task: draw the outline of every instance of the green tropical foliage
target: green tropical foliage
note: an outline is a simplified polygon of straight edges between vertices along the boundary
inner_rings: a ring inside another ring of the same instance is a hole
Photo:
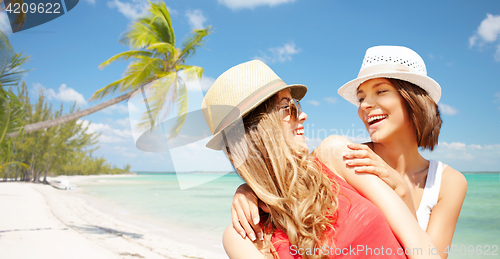
[[[204,45],[206,36],[211,33],[210,25],[204,29],[193,30],[192,34],[183,41],[180,48],[176,46],[176,40],[169,12],[164,2],[151,3],[147,15],[133,22],[120,41],[122,43],[130,46],[131,50],[120,53],[112,57],[100,65],[101,69],[118,60],[132,60],[125,72],[123,78],[116,81],[95,92],[91,99],[99,99],[115,92],[126,92],[135,91],[149,83],[148,101],[149,113],[143,115],[142,124],[154,123],[165,116],[175,107],[178,115],[185,114],[188,106],[188,97],[186,85],[180,73],[183,73],[186,80],[202,77],[204,71],[201,67],[185,64],[193,56],[198,48]],[[177,121],[177,125],[174,129],[173,135],[177,134],[186,116],[180,116]]]
[[[27,167],[27,165],[11,159],[11,155],[12,139],[8,138],[7,134],[20,132],[23,128],[24,107],[17,97],[12,91],[10,87],[18,84],[21,79],[21,76],[26,72],[22,69],[22,65],[27,61],[29,57],[15,53],[6,35],[0,30],[0,170],[12,164],[16,164]]]
[[[21,67],[29,60],[28,56],[14,52],[5,34],[0,31],[0,175],[4,180],[11,179],[36,182],[41,181],[46,182],[47,175],[76,175],[120,173],[130,172],[130,165],[126,165],[125,169],[119,169],[106,162],[104,158],[93,157],[92,152],[99,147],[96,146],[98,134],[88,132],[88,125],[84,125],[80,122],[75,120],[42,130],[26,133],[23,129],[27,125],[63,116],[63,105],[56,111],[52,110],[52,105],[46,102],[43,91],[38,92],[38,101],[33,104],[30,99],[26,84],[20,80],[27,71]],[[70,109],[70,113],[76,112],[75,105]],[[16,137],[8,137],[11,133],[16,133]],[[17,88],[16,94],[12,88]],[[43,174],[43,180],[39,180]]]
[[[18,179],[23,181],[46,182],[47,176],[103,174],[125,173],[130,170],[130,165],[126,166],[125,170],[116,168],[111,165],[102,157],[94,157],[92,153],[98,148],[97,143],[97,139],[100,135],[88,130],[89,124],[78,121],[71,121],[64,124],[35,132],[21,134],[12,139],[12,144],[10,149],[11,159],[15,161],[20,161],[27,165],[27,167],[22,167],[14,165],[5,168],[9,170],[0,170],[0,175],[4,178]],[[50,119],[56,117],[62,116],[64,108],[62,104],[58,110],[54,110],[51,104],[47,102],[43,90],[40,90],[37,101],[33,104],[30,98],[26,84],[23,82],[17,89],[17,95],[21,104],[25,109],[26,114],[23,118],[23,123],[27,124]],[[76,111],[76,103],[69,110],[70,114]]]
[[[21,131],[23,124],[24,110],[22,105],[18,98],[10,90],[5,90],[0,87],[0,170],[5,167],[11,164],[18,164],[22,166],[27,167],[27,165],[16,161],[12,161],[11,158],[12,150],[11,152],[12,143],[12,139],[8,138],[7,134],[11,132]]]

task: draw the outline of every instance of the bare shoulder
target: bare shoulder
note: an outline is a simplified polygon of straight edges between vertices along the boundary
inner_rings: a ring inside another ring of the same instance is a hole
[[[318,148],[322,147],[325,148],[339,147],[343,147],[350,143],[352,143],[350,140],[343,136],[337,135],[331,135],[323,140]]]
[[[345,137],[336,135],[332,135],[324,139],[318,147],[314,150],[315,151],[311,154],[315,156],[331,170],[345,180],[345,162],[342,154],[349,151],[348,144],[353,143]]]
[[[325,161],[334,158],[338,159],[342,159],[342,153],[348,151],[347,144],[353,143],[350,140],[342,136],[337,135],[333,135],[324,139],[318,147],[317,147],[313,153],[321,160],[321,158],[325,158]]]
[[[447,167],[443,170],[441,185],[441,189],[440,196],[447,195],[454,197],[464,197],[467,190],[467,181],[464,175],[460,172],[456,170],[449,166],[445,166]]]

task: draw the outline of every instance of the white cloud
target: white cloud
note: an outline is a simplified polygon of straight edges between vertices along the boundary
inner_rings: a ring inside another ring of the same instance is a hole
[[[451,106],[441,103],[439,105],[439,110],[440,110],[442,114],[449,115],[456,115],[458,112],[459,111],[455,108]]]
[[[6,12],[0,12],[0,31],[1,29],[4,33],[8,34],[12,33],[11,25]]]
[[[130,141],[128,142],[133,142],[132,131],[129,129],[124,129],[122,130],[114,128],[107,124],[99,123],[92,123],[86,120],[78,120],[77,122],[81,124],[83,128],[88,126],[86,133],[102,133],[97,140],[101,143],[116,143]]]
[[[477,46],[481,48],[487,44],[497,42],[496,51],[494,57],[497,62],[500,62],[500,43],[498,43],[498,37],[500,34],[500,15],[487,14],[487,17],[482,21],[477,30],[469,39],[469,47]]]
[[[430,59],[434,59],[436,57],[431,53],[428,55]]]
[[[114,114],[115,112],[119,114],[128,114],[128,108],[126,105],[118,103],[108,107],[102,110],[103,113],[110,115]]]
[[[321,103],[315,100],[307,100],[306,102],[314,106],[320,106]]]
[[[500,33],[500,15],[495,15],[487,14],[487,18],[483,20],[478,28],[477,33],[477,34],[483,41],[488,42],[493,42],[497,40],[497,38]]]
[[[127,117],[125,118],[116,120],[115,123],[125,128],[129,128],[131,124],[130,125],[130,121],[129,117]]]
[[[485,145],[475,144],[469,144],[458,142],[454,142],[450,143],[446,142],[439,142],[439,145],[435,147],[434,151],[422,151],[423,156],[429,159],[438,160],[453,167],[459,171],[497,171],[500,166],[500,162],[497,157],[500,157],[500,144],[489,144]]]
[[[281,63],[292,60],[292,55],[298,54],[297,53],[301,50],[295,45],[296,44],[292,42],[290,43],[285,44],[282,46],[269,48],[270,55],[262,52],[260,56],[255,57],[255,59],[258,59],[263,61],[267,63],[275,63],[279,62]]]
[[[85,0],[86,2],[92,5],[95,5],[95,0]]]
[[[191,26],[192,29],[202,29],[205,27],[204,24],[207,20],[205,16],[203,14],[201,10],[197,9],[198,10],[188,10],[186,13],[187,18],[188,16],[189,21],[188,21]]]
[[[33,86],[34,86],[32,90],[31,90],[34,94],[38,95],[39,90],[43,90],[45,94],[49,100],[54,99],[64,102],[75,102],[79,105],[87,105],[87,101],[85,99],[82,94],[79,93],[75,90],[71,88],[67,87],[67,85],[66,84],[62,84],[59,88],[57,94],[53,89],[49,88],[47,89],[43,87],[40,83],[34,83]]]
[[[448,143],[446,142],[439,142],[439,146],[454,150],[465,150],[467,149],[467,145],[463,143],[457,142]],[[477,146],[476,144],[475,146]]]
[[[479,149],[477,150],[482,149],[484,148],[480,145],[472,144],[471,144],[468,146],[468,148],[473,149]]]
[[[337,104],[337,98],[335,97],[325,97],[324,99],[329,103],[335,104],[336,102]]]
[[[133,2],[121,2],[118,0],[115,0],[107,2],[108,7],[111,8],[115,8],[127,18],[133,20],[145,14],[149,5],[147,1],[141,0],[133,0]]]
[[[476,45],[477,39],[478,41],[478,36],[476,35],[474,35],[470,37],[469,40],[469,48],[470,48],[475,45]]]
[[[235,10],[247,8],[252,9],[259,6],[266,5],[270,6],[271,7],[282,4],[288,3],[295,2],[295,0],[218,0],[219,3],[224,5],[228,7],[233,10]]]

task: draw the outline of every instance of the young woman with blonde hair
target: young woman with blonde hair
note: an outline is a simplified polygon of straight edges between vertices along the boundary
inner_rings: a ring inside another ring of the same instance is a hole
[[[437,104],[441,94],[441,88],[433,79],[427,76],[424,62],[418,54],[408,48],[391,46],[377,46],[367,50],[361,69],[357,78],[347,83],[339,89],[339,94],[350,102],[358,106],[358,114],[368,130],[372,142],[364,144],[355,144],[341,136],[333,136],[326,138],[314,152],[317,158],[340,175],[358,191],[377,205],[384,213],[390,223],[395,214],[383,208],[388,203],[383,195],[373,195],[370,187],[366,188],[351,180],[352,175],[363,175],[368,174],[377,176],[395,191],[408,208],[422,229],[426,231],[438,248],[441,258],[446,258],[467,188],[465,177],[459,172],[437,161],[427,160],[420,155],[419,148],[432,150],[438,143],[441,120]],[[251,223],[259,221],[257,211],[257,199],[247,186],[242,186],[235,195],[233,202],[233,225],[238,232],[244,229],[252,236],[254,231],[260,231],[259,226]],[[236,223],[234,214],[240,219],[246,219]]]
[[[269,215],[265,222],[260,223],[267,235],[260,237],[255,246],[249,238],[242,239],[231,225],[226,229],[223,240],[224,246],[230,258],[261,258],[268,256],[283,258],[341,258],[355,255],[359,258],[366,258],[381,254],[386,258],[434,258],[431,250],[434,246],[427,234],[420,228],[404,203],[383,181],[372,175],[357,175],[353,173],[348,176],[351,181],[365,187],[369,186],[376,191],[368,196],[380,195],[390,203],[381,210],[390,210],[398,215],[387,222],[382,213],[375,205],[360,195],[340,177],[313,156],[309,155],[302,124],[308,117],[301,110],[298,101],[305,95],[306,87],[301,85],[286,85],[273,71],[260,61],[251,61],[231,68],[220,76],[206,94],[202,106],[205,118],[214,136],[206,146],[213,149],[223,150],[239,174],[259,199],[267,204]],[[412,249],[417,249],[417,253],[412,253]]]

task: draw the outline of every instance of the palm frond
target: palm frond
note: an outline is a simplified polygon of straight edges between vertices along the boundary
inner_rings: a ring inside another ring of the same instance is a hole
[[[25,113],[24,107],[17,97],[10,89],[6,90],[0,89],[0,144],[6,138],[7,134],[22,130]]]
[[[205,42],[205,37],[211,33],[211,26],[201,30],[194,30],[190,37],[183,42],[182,49],[176,47],[175,35],[169,11],[163,1],[155,2],[149,1],[150,6],[146,15],[134,21],[119,41],[131,47],[131,51],[118,54],[101,64],[100,67],[104,67],[119,59],[125,60],[134,58],[127,68],[122,78],[95,92],[91,99],[96,99],[117,91],[132,91],[144,86],[144,93],[147,93],[147,100],[148,111],[142,115],[138,126],[148,126],[152,123],[155,124],[175,108],[178,114],[177,123],[172,130],[174,134],[178,134],[185,120],[185,116],[188,106],[188,97],[187,86],[179,77],[178,73],[184,71],[186,80],[193,80],[197,78],[201,78],[204,72],[203,68],[196,66],[189,66],[185,64],[186,60],[194,54],[197,48],[203,46]],[[146,54],[140,51],[149,52]]]
[[[152,57],[154,54],[150,52],[146,51],[136,50],[129,50],[131,51],[126,51],[118,54],[105,61],[99,65],[99,69],[103,69],[104,68],[113,62],[118,60],[122,60],[125,61],[131,58],[136,58],[139,56],[148,57]]]
[[[177,114],[178,116],[175,125],[171,128],[169,136],[169,139],[178,135],[178,134],[182,128],[183,125],[186,118],[188,108],[189,104],[188,99],[188,93],[187,88],[184,82],[179,83],[178,94],[176,101],[177,105]]]
[[[198,66],[183,65],[179,65],[175,68],[179,71],[183,71],[186,76],[186,80],[190,81],[193,80],[197,80],[201,79],[204,73],[204,69],[203,68]]]
[[[204,29],[199,29],[194,31],[193,35],[184,40],[182,46],[183,46],[178,59],[178,63],[184,63],[184,61],[188,59],[191,55],[195,54],[197,47],[200,47],[204,45],[205,41],[204,42],[204,37],[205,37],[211,33],[211,26],[209,26]]]
[[[163,69],[163,60],[156,58],[140,58],[130,64],[125,73],[125,79],[123,83],[121,91],[126,91],[136,89],[141,85],[148,83],[156,79],[156,74]]]
[[[100,99],[109,94],[110,94],[114,93],[126,78],[122,78],[96,91],[93,95],[89,100],[95,100]]]
[[[25,56],[22,52],[18,53],[15,53],[10,46],[10,43],[7,42],[6,51],[9,51],[8,60],[3,70],[0,74],[0,84],[2,87],[15,86],[18,84],[22,77],[29,70],[23,70],[22,67],[30,58],[30,56]]]
[[[139,86],[149,82],[155,79],[156,77],[157,70],[163,68],[163,63],[161,59],[140,56],[128,66],[123,78],[120,79],[96,91],[90,100],[100,99],[109,94],[116,92],[119,87],[119,92],[130,91],[138,88]]]
[[[147,20],[146,23],[138,22],[134,22],[130,29],[125,33],[120,42],[129,45],[133,49],[141,49],[146,47],[150,44],[160,42],[157,36],[148,24]]]
[[[132,23],[129,30],[125,34],[119,42],[128,45],[135,49],[141,49],[146,47],[150,44],[164,42],[175,46],[175,36],[171,21],[171,18],[168,10],[164,2],[154,3],[150,2],[150,8],[148,9],[149,13],[145,16],[140,18]]]
[[[147,126],[150,124],[154,125],[168,114],[170,110],[173,98],[172,97],[176,95],[175,87],[174,87],[178,78],[176,73],[171,72],[168,76],[158,79],[152,82],[147,85],[147,100],[149,109],[146,113],[142,115],[140,121],[139,126]],[[151,119],[153,120],[151,123]]]
[[[175,50],[174,46],[169,43],[163,42],[159,43],[152,44],[145,49],[147,49],[151,51],[155,51],[157,53],[174,53],[175,51]]]
[[[7,66],[9,59],[10,56],[13,49],[7,37],[4,32],[0,30],[0,74],[4,74],[3,73]]]
[[[26,169],[29,169],[29,166],[27,164],[20,162],[7,162],[9,163],[1,164],[0,165],[0,170],[4,167],[8,165],[15,164],[21,165],[22,166]]]
[[[175,46],[175,36],[169,12],[164,2],[163,1],[155,3],[150,2],[151,6],[150,10],[154,17],[150,25],[152,29],[160,39],[160,41],[169,43]]]

